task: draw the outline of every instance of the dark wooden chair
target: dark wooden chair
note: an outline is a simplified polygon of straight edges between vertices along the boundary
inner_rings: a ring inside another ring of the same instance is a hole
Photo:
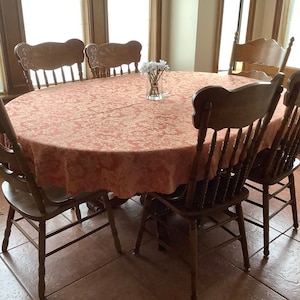
[[[84,44],[81,40],[75,39],[71,39],[64,43],[49,42],[38,44],[33,46],[23,42],[16,45],[14,51],[23,70],[24,77],[30,91],[36,88],[48,87],[53,84],[56,85],[61,82],[65,83],[69,81],[83,80],[82,63],[84,60]]]
[[[99,45],[91,43],[85,46],[85,51],[89,66],[92,72],[93,78],[97,78],[121,75],[124,73],[132,73],[131,64],[133,64],[133,71],[137,73],[138,71],[138,63],[140,62],[142,45],[137,41],[130,41],[126,44],[112,43],[107,43]]]
[[[247,42],[243,44],[238,44],[238,33],[236,33],[233,44],[229,70],[229,74],[233,74],[243,76],[254,78],[265,81],[269,81],[279,72],[284,72],[285,67],[294,41],[293,36],[290,40],[288,47],[284,48],[274,40],[262,38]]]
[[[202,255],[227,245],[231,242],[238,240],[241,242],[245,269],[249,269],[249,260],[242,208],[241,202],[248,198],[248,190],[243,186],[257,152],[263,135],[275,109],[282,90],[283,74],[279,73],[271,82],[263,82],[250,84],[231,91],[219,86],[208,86],[196,92],[193,98],[194,111],[193,120],[194,125],[198,132],[198,140],[192,165],[189,183],[179,186],[173,194],[167,195],[153,192],[143,196],[143,212],[139,229],[134,254],[139,253],[144,231],[148,232],[156,239],[163,248],[170,249],[169,235],[153,232],[147,221],[156,220],[161,227],[166,226],[167,232],[171,232],[172,225],[176,225],[176,222],[168,222],[168,215],[162,218],[160,209],[154,209],[155,204],[165,205],[166,209],[181,217],[188,222],[189,226],[190,259],[189,264],[191,271],[191,299],[197,299],[198,281],[198,235],[217,228],[223,228],[230,235],[230,239],[222,242],[215,248],[210,250]],[[204,222],[209,220],[215,224],[211,226],[198,226],[200,222]],[[238,224],[238,230],[234,231],[230,225],[234,219]],[[218,218],[217,214],[222,212],[227,218]]]
[[[300,139],[300,71],[298,71],[289,78],[287,90],[285,94],[284,103],[286,107],[285,113],[282,121],[281,126],[278,130],[272,145],[269,149],[265,149],[259,153],[252,169],[249,174],[246,186],[261,193],[262,197],[262,201],[255,201],[252,199],[247,199],[248,202],[262,208],[263,214],[263,224],[247,218],[247,220],[263,228],[264,234],[264,255],[269,256],[269,224],[271,219],[289,205],[292,209],[293,225],[295,229],[298,228],[297,206],[296,202],[294,172],[299,166],[300,162],[297,156],[299,151]],[[276,209],[270,209],[270,203],[277,202]],[[284,194],[285,189],[289,191],[289,198],[286,193]]]
[[[9,205],[9,209],[2,247],[4,255],[7,251],[12,225],[19,229],[38,250],[39,271],[38,272],[39,276],[38,291],[40,300],[45,298],[45,258],[110,225],[115,245],[117,251],[121,253],[121,248],[110,204],[106,192],[83,193],[76,196],[68,196],[65,190],[61,188],[47,186],[43,187],[37,186],[34,176],[30,171],[26,160],[23,154],[21,145],[18,143],[17,138],[2,101],[0,101],[0,132],[4,134],[10,146],[6,147],[7,143],[0,145],[0,175],[3,180],[2,187],[2,191]],[[55,236],[64,231],[91,219],[104,211],[93,213],[70,222],[65,226],[57,228],[51,231],[47,227],[47,221],[61,214],[70,209],[95,198],[99,198],[104,204],[108,219],[101,222],[90,231],[85,233],[81,236],[58,247],[50,251],[46,251],[46,242],[47,238]],[[31,237],[32,230],[28,230],[28,222],[38,233],[37,243],[35,237]]]

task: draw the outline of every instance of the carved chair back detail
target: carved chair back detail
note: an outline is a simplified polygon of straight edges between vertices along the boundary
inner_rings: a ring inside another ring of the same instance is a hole
[[[84,44],[81,40],[75,39],[71,39],[63,43],[49,42],[38,44],[33,46],[23,42],[16,45],[14,50],[17,57],[22,68],[25,79],[28,86],[29,90],[33,90],[36,88],[40,89],[44,86],[48,87],[54,84],[56,85],[61,82],[65,83],[68,81],[83,80],[82,64],[84,60]]]
[[[120,75],[124,73],[138,72],[138,63],[140,62],[142,45],[137,41],[130,41],[126,44],[112,43],[107,43],[100,45],[94,44],[90,44],[86,45],[85,50],[86,55],[90,69],[94,78],[106,77]],[[133,64],[133,70],[129,67]]]
[[[238,43],[238,33],[236,33],[233,44],[229,70],[229,74],[233,74],[243,76],[254,78],[265,81],[269,81],[279,72],[284,72],[285,67],[294,41],[293,36],[290,40],[288,47],[284,48],[273,39],[269,39],[261,38],[241,44]]]

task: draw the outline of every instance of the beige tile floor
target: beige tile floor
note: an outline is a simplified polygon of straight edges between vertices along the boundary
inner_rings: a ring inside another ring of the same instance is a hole
[[[145,236],[140,255],[136,257],[132,254],[141,212],[141,206],[138,198],[133,198],[114,210],[119,235],[124,253],[120,255],[116,253],[110,233],[109,228],[90,237],[51,256],[46,259],[46,289],[47,299],[81,299],[89,300],[95,299],[166,300],[170,299],[175,300],[190,299],[190,283],[189,270],[185,264],[168,253],[157,250],[157,245],[149,236]],[[270,255],[268,259],[264,259],[262,249],[262,229],[246,222],[251,268],[249,273],[243,272],[241,251],[238,241],[215,253],[200,259],[200,274],[199,278],[201,299],[273,299],[300,299],[300,231],[293,231],[290,211],[289,207],[271,221],[271,232]],[[14,229],[11,235],[8,254],[0,253],[0,299],[37,299],[37,251]],[[2,241],[8,207],[2,195],[0,195],[0,230],[0,240]],[[80,234],[80,230],[85,230],[94,224],[90,223],[74,229],[67,235],[50,240],[50,247],[71,236]],[[260,210],[252,208],[244,202],[244,214],[261,219]],[[68,222],[68,218],[74,217],[72,211],[54,220],[50,226],[63,222]],[[213,242],[217,235],[204,237],[203,246]],[[295,174],[299,188],[297,194],[300,194],[300,169]],[[81,210],[88,210],[84,204]],[[218,239],[223,235],[219,232]]]

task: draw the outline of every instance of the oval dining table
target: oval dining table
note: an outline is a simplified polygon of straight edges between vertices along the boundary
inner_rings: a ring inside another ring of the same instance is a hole
[[[193,104],[192,97],[196,91],[208,85],[220,85],[228,89],[236,88],[256,80],[239,76],[200,72],[171,71],[164,74],[164,88],[165,94],[163,100],[153,101],[146,99],[147,78],[137,73],[113,77],[86,80],[59,85],[27,93],[16,98],[6,105],[7,110],[31,168],[39,185],[56,185],[65,187],[71,196],[84,191],[106,190],[121,198],[128,198],[139,193],[151,192],[172,193],[178,185],[188,182],[190,170],[197,140],[197,132],[192,123]],[[281,103],[276,110],[262,147],[268,147],[271,143],[282,116],[283,106]]]

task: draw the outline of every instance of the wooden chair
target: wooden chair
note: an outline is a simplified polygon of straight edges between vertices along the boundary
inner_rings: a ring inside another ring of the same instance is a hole
[[[195,148],[195,153],[191,169],[189,184],[179,186],[173,194],[166,195],[153,192],[143,196],[144,207],[134,252],[138,255],[144,230],[151,234],[165,249],[170,249],[169,242],[161,239],[161,235],[154,233],[146,227],[146,222],[156,219],[160,226],[165,225],[168,231],[171,231],[171,222],[165,221],[159,214],[153,213],[157,209],[148,209],[156,202],[163,204],[169,210],[185,219],[189,225],[190,253],[191,283],[192,299],[197,299],[198,281],[198,236],[200,229],[199,223],[208,218],[215,223],[212,227],[202,226],[202,233],[221,227],[233,236],[219,245],[214,249],[210,249],[209,252],[227,245],[231,242],[238,240],[241,242],[245,268],[249,270],[249,261],[241,202],[248,198],[248,190],[243,186],[256,154],[267,125],[273,114],[282,90],[283,74],[279,73],[271,82],[263,82],[247,85],[237,89],[229,91],[219,86],[209,86],[197,91],[193,97],[194,112],[193,117],[194,126],[198,131],[198,142]],[[233,232],[227,225],[233,220],[237,221],[239,230]],[[217,219],[214,215],[224,211],[227,218]],[[201,172],[203,180],[198,181]],[[236,210],[228,210],[233,206]]]
[[[9,142],[10,147],[8,149],[4,144],[0,144],[0,176],[4,181],[2,184],[2,191],[9,204],[9,209],[2,247],[3,254],[7,252],[12,224],[18,228],[38,250],[39,271],[38,272],[39,276],[38,291],[40,300],[45,298],[45,258],[110,225],[115,245],[117,251],[121,253],[121,248],[112,212],[109,201],[107,197],[107,192],[100,191],[92,193],[83,193],[77,196],[68,196],[64,189],[56,187],[43,187],[37,186],[33,175],[30,171],[26,160],[23,154],[21,145],[18,143],[17,138],[2,101],[0,101],[0,130],[6,137]],[[96,196],[103,201],[107,214],[108,220],[104,220],[95,228],[79,237],[60,246],[50,251],[46,252],[46,239],[82,223],[96,216],[104,211],[89,214],[65,226],[57,228],[52,231],[46,229],[47,221],[80,204],[95,198]],[[28,222],[38,233],[38,242],[29,234],[33,231],[28,229]]]
[[[245,44],[238,44],[238,33],[236,33],[233,45],[229,70],[229,74],[232,74],[254,78],[265,81],[269,81],[279,72],[284,72],[285,67],[294,41],[293,36],[290,40],[288,47],[284,48],[273,39],[266,39],[262,38],[244,43]]]
[[[16,45],[14,49],[16,55],[23,70],[24,77],[30,91],[36,88],[40,89],[45,86],[48,87],[54,84],[56,85],[60,82],[66,83],[68,81],[83,80],[82,63],[84,59],[84,44],[81,40],[75,39],[71,39],[64,43],[48,42],[32,46],[23,42]],[[74,72],[77,67],[76,73]]]
[[[89,66],[92,72],[93,78],[97,78],[121,75],[125,72],[127,73],[131,73],[130,65],[133,63],[134,65],[134,72],[138,73],[138,64],[140,60],[141,56],[140,51],[141,53],[142,45],[137,41],[130,41],[126,44],[110,43],[106,43],[101,45],[93,44],[89,44],[85,46],[85,51]]]
[[[140,62],[142,45],[137,41],[130,41],[126,44],[112,43],[107,43],[99,45],[92,43],[85,46],[85,52],[90,69],[92,73],[93,78],[98,78],[114,76],[132,72],[131,67],[133,63],[134,72],[137,73],[139,72],[138,67],[138,63]],[[91,209],[101,209],[102,205],[99,201],[95,200],[87,203],[88,207]],[[112,203],[113,206],[117,206],[127,201],[127,199],[121,199],[114,196]]]
[[[278,130],[272,145],[269,149],[266,149],[259,153],[252,169],[249,174],[246,186],[262,193],[262,201],[256,201],[249,199],[246,201],[262,208],[263,212],[263,224],[257,222],[252,219],[247,218],[248,221],[263,228],[264,236],[264,255],[269,256],[269,224],[271,219],[289,205],[292,209],[293,225],[295,229],[298,228],[298,223],[294,176],[295,169],[299,167],[300,160],[296,157],[299,151],[300,139],[300,71],[296,71],[288,80],[288,85],[284,100],[286,107],[285,113],[282,121],[281,126]],[[289,198],[286,194],[282,194],[285,190],[289,190]],[[270,209],[270,203],[277,204],[274,208]]]

